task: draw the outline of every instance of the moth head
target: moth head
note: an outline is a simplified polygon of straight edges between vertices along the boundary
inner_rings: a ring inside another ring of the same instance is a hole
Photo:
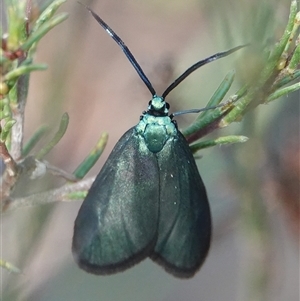
[[[163,97],[155,96],[149,102],[148,109],[147,113],[156,116],[168,116],[170,106],[169,105],[164,99]]]

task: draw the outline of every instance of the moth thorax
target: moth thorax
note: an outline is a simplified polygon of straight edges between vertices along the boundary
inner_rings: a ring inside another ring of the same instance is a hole
[[[160,152],[169,138],[166,127],[162,125],[156,124],[148,124],[145,129],[144,134],[144,138],[147,146],[150,151],[154,153]]]

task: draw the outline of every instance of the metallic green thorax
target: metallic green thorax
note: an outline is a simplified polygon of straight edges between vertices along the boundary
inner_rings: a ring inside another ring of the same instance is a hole
[[[154,96],[152,100],[149,103],[148,110],[141,115],[141,119],[136,128],[137,133],[142,137],[143,137],[148,148],[152,153],[156,153],[161,151],[168,139],[176,137],[177,132],[177,128],[174,122],[168,114],[169,112],[169,104],[165,102],[162,97]]]

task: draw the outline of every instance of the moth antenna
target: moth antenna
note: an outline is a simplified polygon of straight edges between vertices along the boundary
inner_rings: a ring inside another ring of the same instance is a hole
[[[238,50],[247,46],[249,45],[247,44],[245,45],[241,45],[224,52],[217,53],[205,59],[201,60],[194,64],[190,67],[176,79],[173,83],[169,85],[162,95],[163,99],[164,98],[177,86],[186,78],[193,72],[199,68],[211,62],[229,55],[234,52]]]
[[[86,8],[92,15],[95,19],[105,30],[113,39],[120,47],[130,62],[137,72],[140,77],[147,87],[153,96],[155,96],[156,92],[151,83],[147,77],[129,49],[119,36],[114,32],[112,28],[111,28],[101,19],[99,15],[97,15],[90,7],[83,5],[85,4],[79,3],[81,4],[86,7]]]

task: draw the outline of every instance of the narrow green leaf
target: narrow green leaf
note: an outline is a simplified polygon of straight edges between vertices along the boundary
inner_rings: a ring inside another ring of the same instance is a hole
[[[222,101],[229,90],[234,80],[235,74],[235,70],[231,70],[231,71],[227,73],[227,74],[207,104],[206,107],[212,107],[217,105]],[[196,121],[203,117],[208,113],[209,113],[209,110],[202,112],[197,118]]]
[[[215,120],[221,117],[224,113],[223,107],[205,111],[199,115],[193,123],[185,129],[182,132],[184,136],[188,136],[198,131]],[[211,98],[206,106],[206,108],[212,107],[218,105],[223,99],[230,88],[234,80],[235,73],[232,69],[225,77]]]
[[[292,73],[296,70],[300,63],[300,43],[296,48],[291,59],[289,64],[287,68],[287,70],[291,73]],[[300,42],[300,36],[298,38],[299,40],[299,44]]]
[[[34,32],[38,30],[43,24],[52,18],[57,10],[62,4],[66,2],[66,0],[54,0],[41,14],[37,20],[34,26],[32,31]]]
[[[275,90],[282,87],[291,82],[294,81],[300,77],[300,70],[298,70],[293,73],[285,74],[284,77],[279,80],[274,86],[274,88]]]
[[[68,199],[73,200],[81,200],[85,198],[87,194],[87,191],[75,191],[77,192],[72,192],[65,195]]]
[[[77,179],[82,179],[94,165],[97,161],[101,155],[107,143],[108,139],[108,135],[107,133],[103,133],[98,141],[96,145],[91,151],[89,154],[73,173]]]
[[[62,22],[68,18],[68,14],[64,13],[62,13],[54,17],[50,20],[41,25],[37,30],[38,31],[33,32],[25,42],[21,45],[20,49],[24,51],[28,51],[34,43],[38,42],[42,37],[54,27]]]
[[[0,267],[4,268],[11,272],[16,273],[21,273],[21,270],[12,264],[7,261],[6,261],[2,259],[0,259]]]
[[[279,89],[275,92],[268,96],[266,103],[268,103],[283,96],[296,91],[300,89],[300,82],[296,83],[287,87]]]
[[[5,142],[7,138],[11,131],[11,129],[16,122],[16,121],[12,119],[7,121],[6,121],[4,125],[2,127],[0,135],[0,140],[1,142]]]
[[[297,32],[299,28],[300,22],[300,12],[298,12],[295,17],[293,27],[290,34],[289,38],[285,46],[284,53],[283,51],[282,58],[285,59],[289,56],[289,50],[294,40],[295,35]]]
[[[23,148],[22,153],[22,157],[26,157],[35,146],[45,134],[45,133],[49,131],[49,127],[45,125],[41,125],[28,141]]]
[[[219,137],[219,138],[212,140],[208,140],[193,144],[194,145],[190,145],[190,148],[193,153],[197,152],[198,150],[214,146],[219,145],[231,144],[236,143],[243,143],[247,141],[249,137],[243,136],[230,135],[230,136]]]
[[[288,23],[283,34],[283,35],[273,51],[268,61],[267,65],[264,69],[262,73],[261,83],[264,84],[276,69],[279,71],[277,68],[279,65],[279,61],[289,40],[292,31],[294,26],[294,21],[296,17],[297,11],[297,2],[298,1],[294,0],[291,2],[290,13]]]
[[[33,64],[31,65],[27,65],[23,66],[23,65],[7,73],[3,78],[4,81],[7,81],[15,79],[19,77],[24,74],[34,71],[42,70],[46,70],[47,69],[47,65],[43,64]]]
[[[67,113],[64,113],[61,119],[59,128],[57,132],[53,138],[45,147],[40,150],[36,156],[36,159],[41,160],[46,154],[50,152],[53,148],[61,139],[65,133],[67,129],[69,121],[69,117]]]

